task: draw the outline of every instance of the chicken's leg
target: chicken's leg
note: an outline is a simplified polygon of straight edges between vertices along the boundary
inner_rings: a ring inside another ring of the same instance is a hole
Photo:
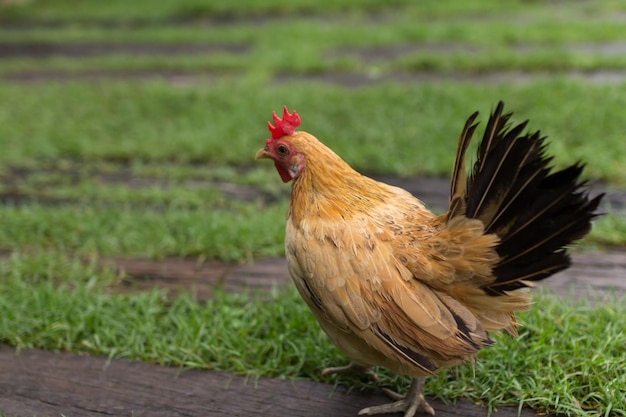
[[[378,377],[371,369],[371,367],[366,366],[357,364],[352,362],[345,366],[324,368],[321,373],[324,375],[334,374],[341,373],[356,373],[354,374],[362,373],[367,375],[371,380],[376,381]]]
[[[405,417],[413,417],[419,408],[422,407],[426,413],[433,415],[435,414],[434,410],[426,401],[423,394],[423,390],[424,378],[414,378],[410,388],[405,397],[402,397],[387,390],[386,393],[398,401],[391,403],[378,406],[368,407],[361,410],[358,414],[361,415],[371,415],[403,412]]]

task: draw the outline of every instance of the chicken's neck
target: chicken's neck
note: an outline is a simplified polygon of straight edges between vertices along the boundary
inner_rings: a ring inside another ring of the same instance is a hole
[[[294,181],[288,215],[297,225],[303,218],[317,218],[321,220],[347,220],[354,216],[365,212],[389,199],[391,193],[385,185],[362,175],[357,172],[337,156],[336,158],[325,158],[321,160],[307,159],[305,168],[300,176]]]

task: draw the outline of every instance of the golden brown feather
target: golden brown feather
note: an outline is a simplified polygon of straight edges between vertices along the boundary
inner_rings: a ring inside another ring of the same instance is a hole
[[[476,128],[476,112],[469,118],[460,135],[452,176],[449,211],[439,217],[431,213],[422,202],[404,190],[367,178],[354,170],[331,150],[308,133],[294,131],[292,123],[284,135],[274,133],[280,129],[278,118],[271,138],[256,156],[272,158],[283,180],[293,179],[292,194],[287,214],[285,246],[289,271],[298,290],[331,340],[350,358],[355,368],[362,369],[380,365],[398,373],[418,378],[433,374],[440,368],[470,360],[482,347],[493,344],[487,333],[503,329],[515,336],[517,323],[514,312],[528,308],[532,299],[523,288],[568,266],[569,258],[564,248],[587,233],[600,197],[591,200],[581,189],[579,164],[551,175],[542,139],[538,133],[522,135],[525,123],[509,128],[510,113],[503,115],[501,102],[489,119],[472,173],[466,178],[465,155]],[[372,407],[361,411],[365,414],[400,410],[411,416],[419,405],[430,411],[421,394],[421,386],[416,379],[414,397],[389,406]]]

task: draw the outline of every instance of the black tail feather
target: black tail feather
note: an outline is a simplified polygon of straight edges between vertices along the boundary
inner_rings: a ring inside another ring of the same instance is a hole
[[[501,101],[491,115],[478,150],[477,158],[464,190],[456,189],[451,198],[458,200],[463,190],[463,204],[455,203],[456,209],[452,216],[459,214],[478,219],[484,223],[486,233],[493,233],[499,236],[500,242],[496,250],[501,259],[494,269],[495,281],[482,288],[489,294],[496,295],[528,286],[528,282],[541,280],[569,266],[571,262],[567,247],[588,233],[602,194],[591,200],[585,188],[586,182],[578,180],[583,170],[583,164],[575,164],[562,170],[551,173],[550,163],[553,159],[547,156],[545,140],[539,132],[523,134],[527,121],[511,127],[509,120],[512,113],[503,114],[503,105]],[[469,140],[466,136],[456,161],[462,161]],[[460,213],[458,207],[464,207],[464,213]],[[474,114],[467,123],[474,122]],[[468,133],[468,123],[463,131]]]

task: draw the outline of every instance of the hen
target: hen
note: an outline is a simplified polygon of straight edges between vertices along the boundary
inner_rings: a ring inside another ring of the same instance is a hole
[[[414,379],[406,397],[391,393],[396,402],[362,409],[359,414],[373,414],[401,412],[410,417],[421,407],[431,415],[435,412],[424,399],[422,389],[424,377],[435,374],[439,368],[467,362],[483,347],[494,343],[487,334],[503,329],[513,336],[517,334],[515,312],[529,308],[532,299],[525,289],[570,265],[567,247],[588,233],[601,197],[590,198],[579,178],[584,166],[577,164],[552,173],[544,139],[539,132],[523,133],[527,122],[512,126],[501,101],[489,118],[472,172],[465,174],[465,154],[476,127],[477,112],[470,116],[461,133],[452,174],[448,212],[441,215],[431,213],[421,201],[402,189],[382,183],[361,175],[312,135],[297,130],[301,117],[284,109],[282,119],[273,114],[274,125],[267,123],[272,136],[256,154],[256,158],[271,158],[282,180],[293,184],[286,222],[285,250],[290,274],[299,292],[329,337],[351,361],[348,366],[327,369],[322,372],[368,371],[377,365]]]

